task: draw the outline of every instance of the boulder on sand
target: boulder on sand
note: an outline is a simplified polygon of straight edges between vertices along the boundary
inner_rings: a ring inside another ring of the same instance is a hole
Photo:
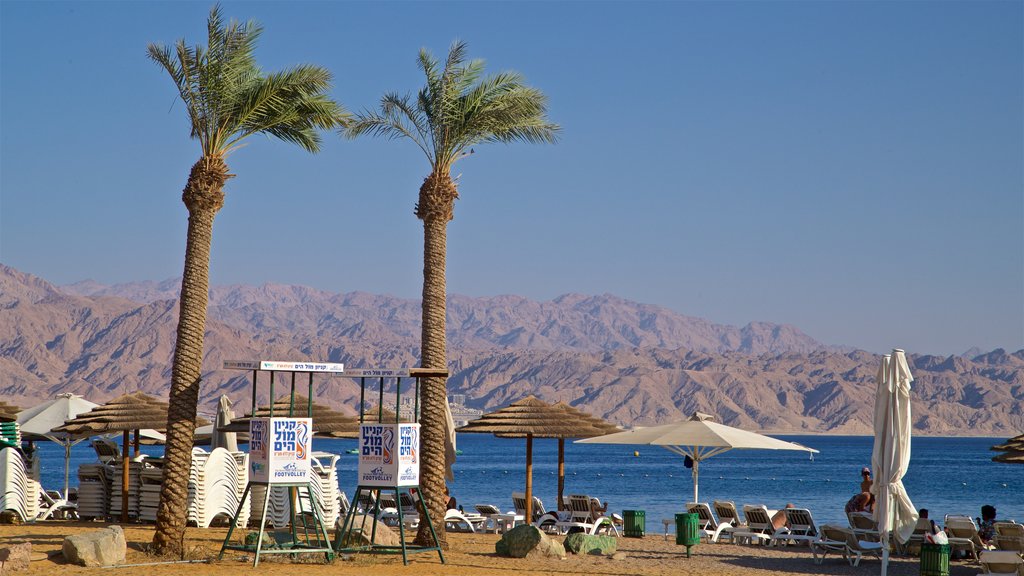
[[[498,555],[517,558],[540,556],[553,557],[565,559],[566,555],[565,549],[561,543],[553,539],[536,527],[531,525],[521,525],[503,534],[502,538],[495,544],[495,550]]]
[[[116,565],[124,562],[126,557],[126,543],[122,527],[114,525],[103,529],[85,532],[65,537],[63,545],[63,554],[69,563],[90,567]]]
[[[614,554],[617,550],[617,538],[613,536],[597,535],[593,535],[577,532],[568,535],[565,539],[564,546],[567,551],[576,554],[584,554],[607,555]]]
[[[380,521],[375,520],[372,516],[358,514],[353,517],[352,529],[342,537],[342,547],[354,547],[369,546],[372,533],[374,536],[374,545],[391,546],[401,546],[401,541],[399,533]],[[374,523],[377,529],[374,535]],[[338,526],[340,531],[342,519]]]

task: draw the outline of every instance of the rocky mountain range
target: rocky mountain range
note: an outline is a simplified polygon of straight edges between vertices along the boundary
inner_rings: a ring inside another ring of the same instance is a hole
[[[616,423],[644,425],[680,419],[697,410],[710,413],[726,424],[773,432],[870,434],[878,355],[824,345],[791,326],[753,322],[739,329],[609,295],[595,296],[568,294],[544,303],[515,296],[476,298],[453,295],[448,299],[450,393],[465,394],[470,407],[492,410],[531,393],[549,401],[561,400]],[[61,287],[0,264],[0,398],[26,406],[66,390],[100,401],[137,389],[163,397],[168,387],[177,315],[177,280],[107,286],[88,281]],[[268,284],[261,286],[216,286],[211,289],[202,401],[208,410],[222,393],[248,406],[251,374],[220,369],[226,359],[306,359],[346,363],[350,367],[406,367],[418,365],[419,301],[356,292],[339,294],[298,286]],[[923,434],[1012,436],[1024,429],[1024,352],[995,351],[964,356],[910,355],[914,384],[914,427]],[[319,401],[353,410],[360,391],[352,379],[319,377],[313,382]],[[267,383],[260,381],[260,401],[266,400]]]

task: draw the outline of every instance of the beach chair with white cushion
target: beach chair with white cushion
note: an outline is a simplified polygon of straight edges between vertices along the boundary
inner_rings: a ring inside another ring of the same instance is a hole
[[[978,559],[978,553],[985,548],[980,538],[977,527],[972,518],[968,516],[952,515],[947,515],[945,519],[945,524],[944,528],[947,535],[952,552],[960,550],[969,555],[974,559]]]
[[[1013,551],[997,550],[981,551],[979,560],[982,570],[982,576],[1024,576],[1024,559],[1020,555]]]
[[[746,520],[746,526],[733,531],[733,538],[737,543],[754,544],[770,544],[775,531],[770,514],[765,505],[744,505],[743,510],[744,516]]]
[[[852,566],[858,566],[862,558],[866,554],[881,558],[881,544],[877,542],[870,542],[859,540],[853,530],[849,528],[830,525],[825,525],[820,528],[820,534],[819,538],[811,542],[810,548],[816,564],[822,564],[828,553],[833,552],[841,554]]]
[[[730,523],[722,522],[716,519],[710,506],[706,503],[687,503],[687,511],[692,514],[698,514],[699,529],[701,530],[701,536],[712,543],[717,543],[724,534],[726,538],[731,538],[734,528]]]
[[[786,519],[786,525],[776,530],[772,538],[774,544],[779,545],[791,542],[809,544],[818,538],[818,529],[809,510],[800,508],[783,508]]]
[[[996,536],[995,541],[996,548],[1000,550],[1010,551],[1014,551],[1018,553],[1024,553],[1024,525],[1012,522],[998,522],[994,524]]]

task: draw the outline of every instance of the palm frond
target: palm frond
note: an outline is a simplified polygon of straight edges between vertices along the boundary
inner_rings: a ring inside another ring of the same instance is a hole
[[[365,134],[393,139],[410,138],[424,151],[436,172],[446,171],[475,144],[487,142],[509,142],[552,143],[556,141],[559,126],[547,120],[546,97],[539,90],[526,86],[521,75],[515,72],[506,72],[484,77],[485,61],[477,59],[467,61],[467,45],[458,40],[451,45],[443,65],[426,49],[419,50],[418,65],[425,75],[425,84],[417,93],[414,102],[410,97],[384,96],[378,111],[361,113],[345,132],[349,138]]]
[[[233,20],[225,24],[219,6],[214,6],[209,15],[207,26],[207,47],[188,47],[182,39],[173,49],[150,45],[149,57],[165,68],[171,76],[188,111],[191,124],[191,136],[199,141],[205,155],[226,154],[237,148],[246,137],[261,132],[297,144],[310,151],[319,150],[320,142],[318,131],[344,125],[351,117],[342,107],[327,97],[332,78],[329,72],[316,66],[302,65],[283,72],[264,75],[255,61],[255,47],[263,29],[253,21],[243,23]]]

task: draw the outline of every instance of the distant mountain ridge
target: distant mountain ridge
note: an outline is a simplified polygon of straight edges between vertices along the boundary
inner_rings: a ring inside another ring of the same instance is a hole
[[[793,327],[753,322],[739,329],[610,296],[568,294],[545,303],[514,296],[449,298],[450,393],[466,394],[470,406],[488,410],[533,393],[547,401],[562,401],[620,424],[650,424],[684,418],[695,410],[712,413],[723,423],[774,432],[870,434],[878,355],[825,346]],[[0,397],[25,406],[61,391],[78,392],[98,402],[135,389],[166,396],[177,316],[177,280],[105,286],[89,281],[62,288],[0,264]],[[208,408],[222,392],[248,405],[249,374],[221,370],[225,359],[311,359],[340,362],[353,367],[401,367],[418,365],[419,301],[362,293],[335,294],[303,286],[261,285],[212,287],[201,399]],[[1024,353],[996,350],[971,357],[911,355],[914,384],[914,425],[919,433],[1014,435],[1024,429]],[[345,378],[316,379],[316,393],[323,402],[351,410],[359,396],[355,382]]]

